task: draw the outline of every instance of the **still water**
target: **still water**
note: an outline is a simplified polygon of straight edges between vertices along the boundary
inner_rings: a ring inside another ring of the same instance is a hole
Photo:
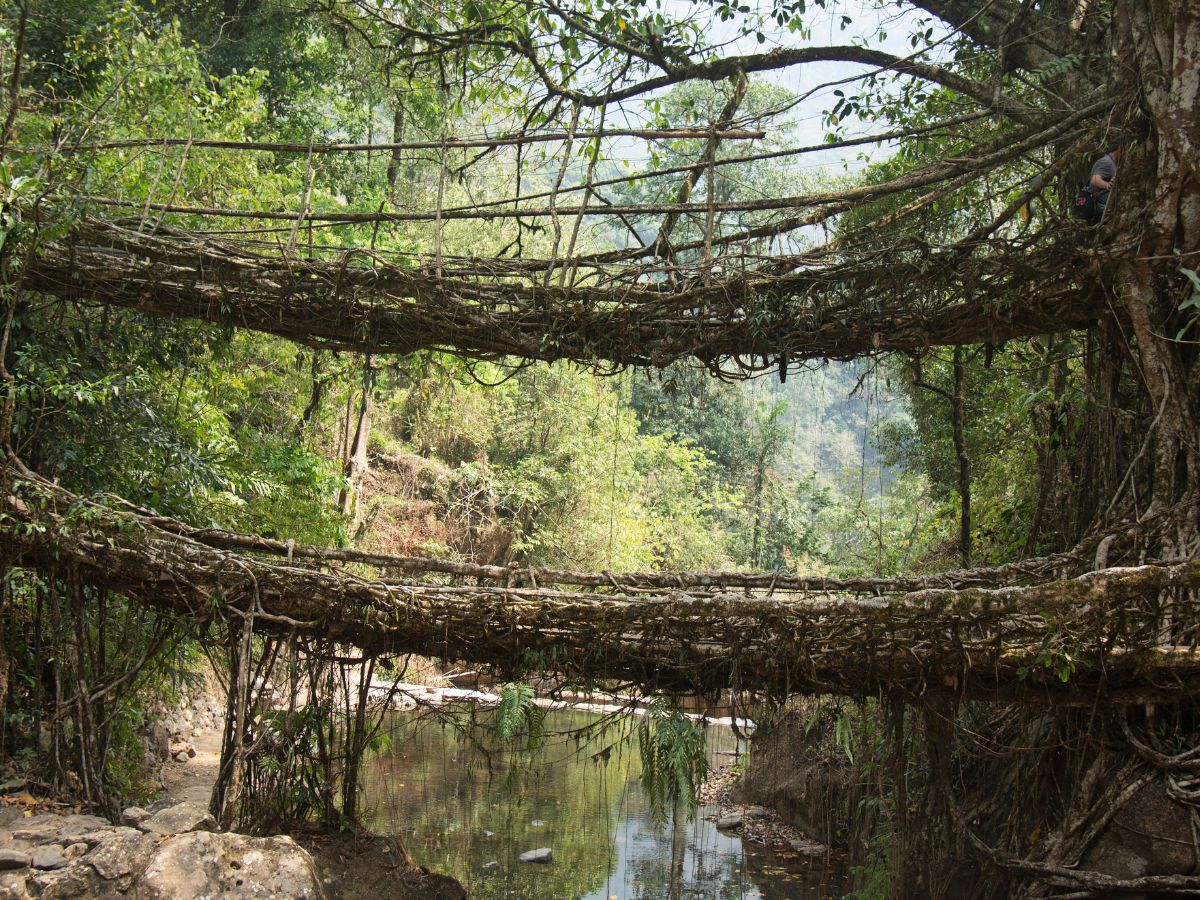
[[[494,711],[467,706],[453,711],[396,713],[388,728],[391,743],[366,771],[366,790],[376,832],[395,834],[420,865],[458,878],[471,898],[519,900],[659,900],[663,898],[719,898],[723,900],[805,900],[839,895],[836,880],[823,870],[823,861],[781,856],[746,845],[734,834],[722,833],[702,817],[713,809],[703,807],[691,818],[681,806],[656,822],[638,782],[640,763],[631,718],[556,709],[546,716],[544,741],[532,751],[520,742],[505,745],[493,736]],[[741,747],[729,728],[709,725],[706,736],[711,765],[727,764]],[[518,861],[522,852],[550,847],[554,857],[548,865]]]

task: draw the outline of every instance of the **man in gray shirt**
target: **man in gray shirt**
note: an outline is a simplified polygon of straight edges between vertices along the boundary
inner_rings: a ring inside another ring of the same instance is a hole
[[[1092,168],[1089,183],[1095,195],[1095,221],[1099,221],[1103,216],[1106,205],[1117,174],[1117,166],[1126,142],[1123,136],[1115,136],[1109,142],[1107,154],[1096,161]]]

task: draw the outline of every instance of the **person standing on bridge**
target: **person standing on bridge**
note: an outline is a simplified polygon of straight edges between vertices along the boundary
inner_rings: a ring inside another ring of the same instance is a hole
[[[1094,163],[1091,171],[1088,186],[1093,194],[1092,211],[1087,217],[1090,224],[1097,224],[1102,220],[1108,200],[1116,178],[1118,166],[1126,141],[1123,136],[1117,135],[1110,140],[1107,148],[1108,152]]]

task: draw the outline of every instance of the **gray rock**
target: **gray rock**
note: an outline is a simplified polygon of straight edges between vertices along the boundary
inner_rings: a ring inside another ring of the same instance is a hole
[[[46,843],[56,840],[58,836],[58,829],[49,824],[31,827],[27,826],[13,830],[13,839],[28,842],[35,845]]]
[[[552,861],[552,848],[538,848],[533,850],[520,854],[519,861],[526,863],[532,863],[547,864]]]
[[[143,831],[161,835],[174,835],[200,831],[213,831],[217,824],[205,807],[195,803],[184,802],[160,811],[142,822],[139,826]]]
[[[30,855],[32,868],[43,870],[50,870],[62,868],[68,865],[69,860],[63,853],[63,848],[59,845],[53,844],[36,848]]]
[[[16,777],[0,783],[0,792],[5,794],[18,792],[24,790],[27,786],[27,780],[23,777]]]
[[[75,841],[86,843],[89,847],[93,847],[112,838],[117,835],[123,833],[133,833],[138,834],[137,829],[132,829],[118,826],[84,833],[75,837]]]
[[[63,818],[57,832],[59,837],[74,837],[103,828],[109,827],[110,823],[105,819],[97,816],[85,815],[72,815]]]
[[[1191,809],[1171,799],[1163,779],[1157,779],[1140,788],[1101,833],[1080,862],[1081,867],[1123,879],[1129,879],[1150,875],[1190,874],[1195,871],[1196,862],[1191,835]]]
[[[176,753],[175,752],[174,757],[175,761],[182,763],[186,763],[190,758],[186,751],[180,751]]]
[[[233,897],[293,898],[297,900],[321,900],[326,896],[311,857],[289,837],[256,838],[230,833],[194,832],[175,836],[161,843],[136,886],[136,896],[142,900],[196,900],[200,898]]]
[[[482,865],[480,870],[482,874],[493,874],[498,871],[500,865],[498,861],[494,860],[486,862]]]
[[[819,842],[802,838],[788,842],[792,850],[803,855],[816,856],[823,855],[829,851],[827,847]]]
[[[771,816],[771,812],[760,806],[751,806],[743,810],[743,816],[747,819],[765,819]]]
[[[28,867],[31,863],[31,857],[28,853],[18,850],[8,849],[0,850],[0,870],[8,870]]]
[[[744,815],[739,812],[735,812],[719,817],[716,822],[716,827],[721,830],[734,830],[739,828],[743,825],[744,819]]]
[[[530,823],[530,827],[536,828],[540,828],[545,826],[545,822],[541,820],[534,820]]]
[[[136,806],[132,806],[127,808],[122,812],[121,819],[122,824],[133,827],[137,827],[146,820],[151,817],[152,813],[144,808]]]
[[[113,881],[140,874],[147,864],[157,845],[155,837],[134,831],[124,831],[99,845],[87,857],[86,861],[103,880]]]
[[[112,896],[98,891],[94,876],[88,868],[80,866],[69,866],[53,870],[32,870],[26,884],[29,896],[36,897],[40,900],[62,900],[83,897],[94,898],[103,897],[107,900]]]
[[[490,838],[494,836],[495,832],[489,830],[485,830],[482,835],[486,838]]]

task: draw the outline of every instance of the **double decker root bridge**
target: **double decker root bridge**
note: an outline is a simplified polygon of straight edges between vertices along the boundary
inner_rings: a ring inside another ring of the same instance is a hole
[[[571,360],[603,371],[690,361],[726,378],[788,370],[809,360],[849,359],[891,351],[919,354],[934,346],[986,344],[1114,324],[1121,331],[1129,314],[1096,274],[1125,244],[1096,242],[1080,224],[1052,210],[1028,221],[1029,208],[1096,139],[1089,133],[1067,146],[1064,136],[1112,107],[1112,100],[1089,97],[1071,114],[1028,116],[966,157],[942,160],[882,182],[804,196],[729,201],[716,198],[714,169],[751,158],[717,160],[716,143],[749,135],[710,129],[684,135],[706,142],[699,162],[667,170],[685,176],[673,203],[601,204],[590,165],[573,206],[558,203],[566,161],[543,205],[521,196],[478,208],[446,208],[441,199],[451,141],[407,148],[442,150],[435,211],[313,212],[310,202],[311,170],[297,212],[219,208],[140,198],[81,197],[68,225],[53,227],[17,269],[16,292],[255,329],[313,347],[381,354],[441,349],[476,360]],[[986,700],[1077,704],[1154,702],[1200,690],[1200,560],[1164,559],[1124,568],[1103,567],[1116,533],[1098,534],[1071,553],[992,568],[899,579],[839,579],[739,573],[596,573],[529,570],[321,548],[185,525],[112,498],[82,498],[28,470],[11,451],[4,462],[0,549],[7,563],[115,590],[205,628],[222,623],[308,636],[373,654],[415,653],[485,664],[507,673],[552,672],[574,679],[701,695],[732,688],[779,698],[798,693],[915,697],[932,690]],[[986,221],[955,237],[881,231],[923,211],[952,209],[957,191],[1021,157],[1036,157],[1037,178],[989,197]],[[444,225],[457,219],[500,220],[549,222],[554,236],[549,254],[456,255],[446,248]],[[432,223],[432,252],[402,254],[357,235],[346,246],[316,244],[313,228],[374,228]],[[576,253],[581,223],[600,217],[631,232],[639,245]],[[893,205],[830,233],[820,229],[858,206],[889,198]],[[627,218],[665,214],[656,236],[647,243]],[[303,146],[231,143],[233,151],[306,152]],[[55,201],[21,212],[37,228]],[[91,148],[152,147],[171,143],[150,139]],[[309,146],[308,152],[354,152],[363,147]],[[141,216],[101,218],[98,211],[115,207]],[[723,228],[719,217],[746,213],[751,218]],[[671,232],[683,220],[691,230],[674,241]],[[188,140],[182,156],[206,143]]]

